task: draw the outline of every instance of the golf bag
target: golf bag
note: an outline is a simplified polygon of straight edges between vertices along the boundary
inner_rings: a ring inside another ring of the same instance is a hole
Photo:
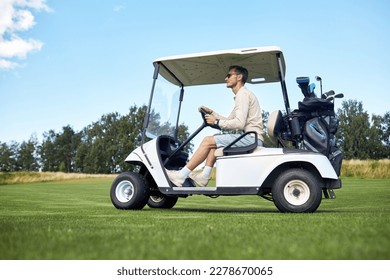
[[[305,77],[301,77],[296,79],[305,97],[302,101],[298,102],[298,108],[289,114],[279,117],[282,123],[274,132],[274,136],[278,137],[278,142],[284,146],[283,141],[290,141],[294,147],[298,149],[302,149],[321,153],[328,157],[337,175],[339,176],[343,159],[343,155],[341,151],[337,146],[335,136],[339,125],[339,121],[335,114],[334,107],[334,99],[344,96],[341,94],[335,95],[335,91],[331,91],[321,94],[321,98],[316,97],[314,90],[314,84],[309,85],[309,79]]]

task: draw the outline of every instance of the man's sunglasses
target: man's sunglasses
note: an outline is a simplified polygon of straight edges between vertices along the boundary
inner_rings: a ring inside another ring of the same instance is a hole
[[[228,73],[226,76],[226,78],[229,78],[233,75],[238,75],[235,73],[231,73],[233,74]]]

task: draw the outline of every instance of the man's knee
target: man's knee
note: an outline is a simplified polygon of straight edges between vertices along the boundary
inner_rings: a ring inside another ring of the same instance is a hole
[[[214,137],[212,136],[207,136],[203,139],[202,144],[210,148],[212,148],[216,147],[216,143]]]

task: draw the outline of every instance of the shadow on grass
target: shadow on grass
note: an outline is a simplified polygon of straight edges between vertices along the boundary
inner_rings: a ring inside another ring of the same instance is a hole
[[[173,212],[175,211],[178,212],[183,212],[212,213],[280,213],[277,209],[273,210],[269,209],[249,208],[237,208],[233,209],[229,208],[174,208],[169,210]]]
[[[278,210],[279,209],[250,208],[194,208],[186,208],[182,207],[184,208],[179,208],[165,209],[172,212],[176,212],[201,213],[268,213],[272,214],[291,215],[297,215],[301,214],[305,215],[327,213],[338,213],[351,212],[349,211],[336,210],[328,209],[322,209],[317,210],[313,213],[283,213]]]

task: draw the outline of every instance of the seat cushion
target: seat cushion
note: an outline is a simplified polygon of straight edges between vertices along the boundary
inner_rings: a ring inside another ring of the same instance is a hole
[[[224,155],[223,153],[224,147],[216,149],[216,151],[214,153],[215,157],[220,157]],[[260,146],[258,146],[253,152],[253,153],[262,150],[260,149],[264,149],[264,147]]]

